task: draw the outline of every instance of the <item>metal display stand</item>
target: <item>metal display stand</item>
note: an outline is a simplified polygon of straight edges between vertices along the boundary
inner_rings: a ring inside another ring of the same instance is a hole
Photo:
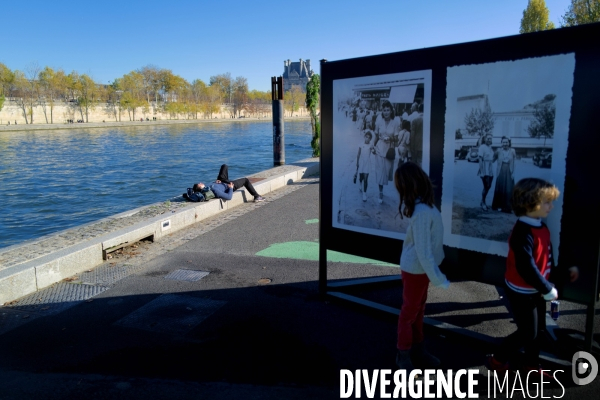
[[[369,110],[376,114],[384,99],[390,101],[398,114],[409,107],[411,98],[417,106],[424,103],[430,108],[423,115],[427,126],[422,145],[422,165],[435,184],[436,206],[446,215],[453,210],[448,188],[458,175],[458,161],[464,153],[458,146],[455,154],[451,141],[475,144],[477,136],[470,137],[466,128],[459,128],[471,106],[485,112],[494,95],[467,90],[477,76],[469,71],[490,71],[490,81],[515,79],[518,74],[535,74],[537,70],[564,69],[564,81],[552,81],[552,85],[564,84],[569,90],[552,89],[550,95],[539,89],[539,102],[523,106],[515,115],[529,115],[529,124],[544,102],[556,105],[556,126],[552,137],[522,137],[514,139],[520,159],[532,159],[539,151],[531,143],[553,143],[552,177],[560,181],[562,213],[550,228],[558,242],[558,265],[578,265],[581,279],[561,288],[561,299],[587,306],[583,349],[591,351],[593,343],[593,322],[599,297],[600,257],[600,212],[597,206],[600,190],[595,162],[600,144],[600,80],[596,78],[600,67],[600,23],[469,43],[345,60],[321,62],[321,119],[322,123],[320,209],[319,289],[321,294],[396,315],[400,310],[348,294],[347,289],[367,285],[382,285],[399,281],[400,277],[367,278],[346,282],[329,282],[327,278],[327,249],[397,264],[403,240],[392,231],[379,231],[348,218],[344,220],[338,204],[343,201],[339,182],[347,178],[340,159],[350,158],[338,137],[348,133],[341,131],[340,114],[356,125],[353,114],[368,115]],[[450,278],[473,281],[502,286],[506,259],[500,250],[507,240],[488,239],[484,242],[477,242],[452,231],[450,236],[445,233],[445,260],[443,266]],[[482,341],[495,342],[493,338],[432,319],[426,319],[425,323]],[[494,139],[498,148],[502,132],[511,129],[509,112],[498,112],[494,115],[499,124]],[[513,68],[516,72],[500,76],[498,66]],[[484,244],[482,251],[468,241]],[[521,89],[525,94],[528,89],[525,84]],[[538,167],[539,174],[548,172]],[[366,121],[361,129],[369,129]],[[453,112],[460,116],[452,120]]]

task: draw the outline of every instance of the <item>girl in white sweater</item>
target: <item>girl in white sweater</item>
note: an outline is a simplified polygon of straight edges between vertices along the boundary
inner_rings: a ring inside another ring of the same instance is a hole
[[[403,246],[400,261],[403,284],[403,302],[398,323],[398,333],[396,365],[400,368],[406,370],[408,375],[414,367],[423,368],[436,368],[441,361],[426,351],[424,344],[423,322],[427,291],[430,282],[439,287],[448,288],[449,282],[444,274],[440,271],[439,266],[444,257],[443,246],[443,228],[441,215],[434,203],[434,190],[430,179],[417,163],[408,162],[401,165],[395,172],[394,181],[400,197],[399,209],[401,218],[405,217],[409,218],[409,224]]]

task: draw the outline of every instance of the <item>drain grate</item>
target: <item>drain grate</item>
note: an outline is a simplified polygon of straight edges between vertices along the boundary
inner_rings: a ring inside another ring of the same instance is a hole
[[[5,333],[39,317],[55,315],[97,295],[108,289],[106,287],[66,283],[58,283],[58,284],[37,292],[33,293],[18,300],[10,305],[0,308],[0,334]]]
[[[201,279],[209,274],[209,272],[193,270],[179,269],[172,272],[165,276],[165,279],[174,280],[193,282]]]
[[[135,265],[127,264],[115,265],[111,265],[106,263],[87,272],[79,273],[80,281],[85,284],[111,286],[120,280],[144,268],[145,264]]]
[[[107,290],[106,287],[79,284],[63,283],[59,283],[55,285],[22,298],[15,303],[5,308],[44,315],[54,315],[59,313]]]
[[[174,294],[163,294],[115,323],[118,326],[140,329],[150,331],[183,335],[191,330],[198,325],[226,303],[225,301],[221,301]]]

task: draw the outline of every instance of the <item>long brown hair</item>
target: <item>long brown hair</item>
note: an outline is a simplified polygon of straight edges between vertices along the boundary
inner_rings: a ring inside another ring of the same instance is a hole
[[[395,171],[394,178],[394,183],[400,197],[399,211],[402,219],[402,215],[410,218],[414,212],[415,207],[418,199],[422,203],[434,208],[434,191],[432,182],[428,176],[419,165],[413,162],[405,162]],[[401,208],[404,203],[404,209]]]

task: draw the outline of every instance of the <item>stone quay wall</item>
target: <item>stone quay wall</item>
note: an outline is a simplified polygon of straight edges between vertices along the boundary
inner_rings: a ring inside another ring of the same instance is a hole
[[[54,107],[52,112],[54,124],[64,124],[69,120],[77,121],[81,120],[92,123],[113,122],[127,122],[133,120],[133,115],[131,115],[125,110],[121,111],[120,120],[118,114],[115,118],[114,110],[105,103],[99,103],[93,109],[89,109],[87,121],[84,109],[83,116],[78,106],[74,103],[69,103],[59,102]],[[0,126],[7,125],[25,125],[26,121],[24,117],[22,108],[14,101],[6,100],[0,112]],[[135,120],[140,121],[140,119],[147,120],[179,120],[196,119],[182,114],[175,116],[165,113],[159,108],[150,107],[145,113],[143,108],[136,109]],[[46,106],[46,114],[43,106],[38,105],[33,108],[33,125],[50,123],[50,108]],[[212,115],[212,118],[204,117],[200,112],[197,119],[201,120],[218,119],[231,119],[231,106],[227,105],[222,105],[220,111]],[[264,112],[250,114],[243,111],[241,114],[243,118],[272,118],[271,107],[266,107]],[[296,112],[294,112],[292,117],[307,117],[308,113],[303,106]],[[286,111],[286,117],[290,117],[290,114]]]

